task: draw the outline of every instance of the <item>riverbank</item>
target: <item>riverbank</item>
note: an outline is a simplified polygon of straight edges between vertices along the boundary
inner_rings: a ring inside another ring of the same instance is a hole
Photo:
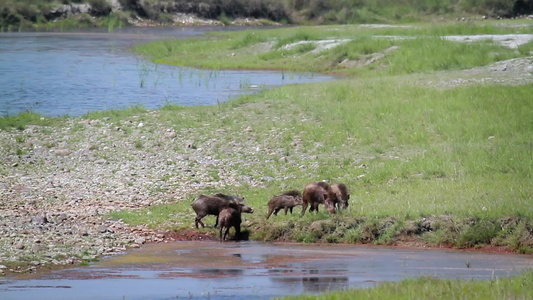
[[[243,227],[254,240],[373,244],[469,248],[499,247],[522,253],[531,253],[533,242],[530,177],[532,168],[529,143],[533,131],[528,121],[532,111],[530,98],[533,79],[530,56],[522,56],[483,66],[462,70],[382,76],[375,76],[331,82],[283,87],[208,107],[182,107],[170,105],[154,112],[136,106],[122,111],[95,112],[76,118],[52,119],[29,113],[0,119],[0,176],[1,217],[0,223],[0,263],[15,272],[27,272],[52,265],[76,264],[167,239],[205,239],[217,234],[215,229],[194,229],[194,214],[189,204],[198,194],[220,192],[242,195],[255,212],[245,216]],[[268,199],[287,189],[301,189],[306,182],[324,179],[348,184],[352,196],[349,209],[334,216],[325,213],[300,215],[297,207],[294,215],[281,215],[265,220]],[[243,44],[238,53],[265,41],[252,39],[255,43]],[[244,41],[251,33],[232,33],[237,41]],[[215,222],[207,217],[207,225]],[[504,48],[496,48],[509,55]]]
[[[111,30],[116,26],[168,26],[213,25],[217,24],[224,25],[244,23],[265,24],[291,24],[295,25],[310,24],[320,25],[339,24],[385,23],[389,24],[459,20],[466,21],[509,18],[532,18],[533,9],[530,4],[519,1],[512,3],[502,0],[486,3],[451,1],[436,4],[430,1],[405,1],[400,4],[390,1],[375,2],[366,0],[355,3],[343,1],[339,2],[315,2],[305,3],[280,0],[238,1],[185,0],[175,1],[144,1],[92,0],[66,1],[4,0],[0,5],[0,30],[5,31],[20,30],[31,27],[44,28],[72,28],[90,26],[104,26]]]
[[[192,234],[194,214],[189,205],[197,194],[219,191],[242,195],[257,212],[245,216],[244,227],[254,239],[314,242],[334,242],[396,244],[441,247],[478,247],[483,250],[485,244],[526,253],[531,245],[531,220],[526,178],[494,174],[496,182],[489,178],[463,178],[447,175],[445,167],[435,175],[425,173],[400,179],[390,167],[407,155],[416,165],[419,154],[410,151],[369,155],[356,154],[355,160],[331,157],[333,153],[353,155],[346,151],[332,152],[331,146],[314,144],[328,140],[318,136],[309,146],[301,130],[286,132],[294,125],[288,116],[294,116],[313,127],[316,119],[305,121],[308,117],[293,104],[284,104],[267,99],[281,99],[280,90],[262,94],[258,102],[240,103],[232,102],[209,108],[167,108],[156,112],[135,108],[124,111],[95,113],[85,117],[58,120],[38,119],[16,129],[0,132],[3,162],[0,190],[2,200],[2,216],[0,223],[2,263],[14,271],[22,272],[49,265],[77,264],[138,247],[145,243],[160,242],[168,239],[204,239],[217,234],[216,230],[204,229]],[[350,209],[333,217],[324,213],[300,217],[297,208],[295,215],[277,216],[265,222],[266,204],[270,196],[283,190],[303,186],[304,181],[332,178],[348,183],[352,194]],[[504,93],[516,100],[521,97],[507,88]],[[333,172],[322,173],[320,165],[328,165]],[[393,174],[383,177],[382,168],[386,168]],[[370,150],[347,145],[349,149]],[[495,92],[487,89],[481,96]]]

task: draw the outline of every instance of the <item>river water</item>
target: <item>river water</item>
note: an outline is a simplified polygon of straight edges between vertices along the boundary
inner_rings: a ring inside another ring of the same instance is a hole
[[[85,267],[76,267],[53,271],[47,271],[0,280],[0,298],[5,300],[40,299],[75,299],[80,300],[131,299],[266,299],[279,296],[320,293],[325,291],[352,288],[371,287],[383,282],[425,276],[450,279],[481,280],[504,278],[533,268],[533,255],[496,254],[462,251],[453,251],[346,245],[315,245],[287,243],[228,242],[224,243],[204,241],[200,242],[176,242],[145,245],[140,249],[130,251],[126,254],[109,257]]]
[[[273,71],[202,70],[184,67],[153,64],[133,54],[129,49],[136,43],[142,43],[165,38],[181,39],[198,36],[210,31],[251,29],[251,27],[183,27],[161,28],[134,28],[128,27],[110,33],[97,30],[81,32],[44,32],[0,33],[0,116],[13,115],[30,110],[49,116],[79,116],[91,111],[120,109],[134,105],[141,105],[148,109],[158,109],[167,104],[186,105],[213,105],[243,94],[257,92],[264,88],[268,88],[289,84],[326,81],[335,79],[327,75]]]

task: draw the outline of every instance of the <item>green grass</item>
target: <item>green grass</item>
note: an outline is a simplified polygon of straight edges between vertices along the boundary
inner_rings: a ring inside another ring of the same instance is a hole
[[[232,193],[245,196],[247,203],[255,208],[255,214],[245,216],[253,225],[252,238],[260,240],[293,240],[305,242],[343,242],[392,244],[403,239],[416,238],[436,246],[474,247],[484,244],[506,246],[519,252],[528,253],[532,250],[530,228],[533,215],[531,206],[533,163],[531,157],[533,124],[529,117],[533,112],[533,104],[530,100],[532,86],[472,86],[446,90],[401,84],[389,78],[381,80],[349,80],[318,84],[289,86],[262,92],[213,107],[191,108],[169,106],[162,110],[159,118],[176,129],[187,128],[194,131],[199,146],[210,140],[215,128],[224,128],[225,132],[217,138],[227,144],[238,145],[245,142],[269,149],[268,153],[236,152],[240,160],[226,166],[238,174],[260,181],[265,176],[284,179],[265,182],[261,188],[244,185],[230,188]],[[324,179],[344,182],[350,187],[352,197],[349,210],[332,217],[326,213],[300,215],[301,208],[297,207],[294,215],[282,215],[265,220],[268,199],[286,189],[302,188],[306,182]],[[191,228],[194,217],[188,203],[179,202],[165,207],[170,211],[183,210],[175,228]],[[134,224],[145,223],[158,228],[167,221],[153,218],[144,211],[131,213],[141,221],[126,221]],[[308,233],[309,223],[331,220],[333,229],[316,233]],[[433,222],[430,230],[421,228],[421,218],[429,219]],[[193,124],[210,119],[210,126],[198,127]],[[228,153],[216,152],[218,158],[227,158]],[[242,132],[249,125],[253,132]],[[293,145],[294,140],[302,140],[298,146]]]
[[[111,213],[111,217],[117,219],[121,219],[125,222],[134,226],[139,225],[147,225],[153,228],[166,229],[175,229],[177,224],[182,224],[190,221],[190,215],[189,208],[190,210],[189,202],[183,201],[174,204],[162,205],[158,206],[154,206],[142,211],[119,211]]]
[[[313,295],[307,295],[279,298],[287,300],[297,299],[302,300],[308,299],[325,300],[334,299],[338,300],[351,299],[463,299],[492,299],[496,300],[503,299],[531,299],[533,296],[533,272],[529,271],[524,274],[509,278],[499,279],[494,279],[489,281],[461,280],[441,280],[428,277],[424,277],[416,279],[407,279],[400,282],[393,282],[380,284],[374,288],[351,289],[346,291],[339,291]]]
[[[22,130],[26,129],[28,125],[53,126],[60,123],[68,118],[68,116],[63,117],[59,118],[53,118],[45,117],[35,112],[27,111],[17,115],[0,117],[0,130],[6,130],[6,131],[15,129],[18,130]]]
[[[370,28],[352,25],[340,26],[307,26],[269,30],[257,30],[232,33],[221,33],[211,34],[212,38],[189,40],[185,43],[175,40],[159,41],[135,47],[135,53],[148,57],[157,62],[213,69],[230,68],[262,69],[267,68],[296,71],[333,72],[347,75],[372,76],[379,74],[401,74],[424,73],[446,70],[457,70],[487,65],[494,62],[511,58],[529,55],[530,45],[524,45],[517,51],[486,41],[464,43],[443,40],[442,35],[487,34],[510,34],[531,32],[531,26],[511,27],[501,26],[495,23],[479,23],[454,24],[443,24],[429,25],[415,24],[411,27],[393,28]],[[306,44],[289,50],[282,46],[302,41],[330,40],[328,39],[347,39],[351,41],[328,50],[316,52],[314,44]],[[386,54],[385,57],[362,67],[354,67],[341,64],[341,62],[352,61],[363,63],[371,59],[370,55],[377,54],[394,45],[399,49]],[[391,39],[390,36],[400,36],[406,39]]]
[[[134,105],[124,109],[120,109],[104,111],[98,111],[90,112],[80,117],[83,119],[94,120],[98,119],[109,118],[109,121],[113,122],[117,124],[122,120],[130,118],[137,115],[142,115],[148,111],[141,105]],[[142,118],[138,119],[142,121]]]

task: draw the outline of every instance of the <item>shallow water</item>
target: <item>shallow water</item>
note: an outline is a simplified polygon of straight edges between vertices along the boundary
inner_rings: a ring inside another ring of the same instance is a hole
[[[87,266],[25,275],[0,281],[0,295],[2,299],[171,299],[179,298],[206,299],[268,299],[273,297],[351,288],[370,287],[382,282],[422,276],[433,276],[438,278],[480,280],[507,277],[533,268],[533,257],[527,255],[507,254],[491,254],[476,252],[432,250],[342,245],[271,244],[251,242],[176,242],[148,245],[122,255],[107,258]]]
[[[91,111],[118,109],[140,104],[149,109],[157,109],[167,104],[188,105],[213,105],[243,94],[256,92],[262,89],[288,84],[325,81],[335,79],[330,76],[315,74],[266,71],[204,70],[175,66],[159,65],[151,63],[134,55],[129,49],[135,44],[166,38],[181,39],[200,35],[209,31],[232,30],[244,30],[250,27],[175,27],[171,28],[126,28],[109,33],[96,30],[89,32],[46,32],[0,33],[0,116],[14,115],[27,110],[35,111],[47,116],[59,116],[63,115],[78,116]]]

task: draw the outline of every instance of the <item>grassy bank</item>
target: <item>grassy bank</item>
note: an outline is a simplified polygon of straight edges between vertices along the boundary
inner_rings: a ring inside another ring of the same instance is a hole
[[[187,110],[187,117],[163,113],[163,117],[178,126],[186,119],[210,119],[208,130],[195,129],[202,138],[200,144],[209,140],[209,130],[224,128],[225,134],[220,138],[229,144],[252,143],[258,150],[253,153],[240,153],[243,162],[234,171],[259,183],[260,187],[245,185],[230,188],[232,192],[244,195],[257,212],[248,218],[253,238],[261,240],[293,240],[307,242],[334,242],[391,244],[408,241],[436,246],[475,247],[485,244],[508,247],[519,252],[529,253],[533,250],[532,201],[533,190],[530,184],[533,165],[531,157],[533,124],[529,120],[533,110],[532,85],[508,86],[495,85],[469,86],[447,89],[416,84],[421,78],[439,75],[446,79],[446,70],[459,70],[486,65],[499,60],[530,55],[532,41],[513,50],[490,42],[460,43],[443,40],[440,36],[458,34],[505,34],[529,29],[491,24],[453,24],[402,28],[330,27],[308,27],[218,34],[209,39],[157,42],[137,47],[136,51],[158,62],[209,68],[277,68],[295,71],[318,71],[357,75],[357,78],[328,83],[282,87],[213,107]],[[346,183],[351,189],[352,198],[349,210],[332,217],[327,214],[282,216],[265,221],[266,202],[284,189],[302,188],[306,182],[322,179]],[[178,203],[155,211],[147,220],[143,213],[125,212],[114,215],[133,223],[153,222],[154,226],[176,222],[188,226],[193,218],[185,212],[177,220],[164,211],[190,211],[187,203]],[[308,45],[288,51],[284,46],[297,42],[329,39],[351,39],[343,46],[316,53]],[[338,63],[345,60],[360,61],[395,46],[399,48],[373,63],[357,66]],[[413,39],[375,39],[373,35],[420,36]],[[214,156],[225,156],[218,149]]]
[[[532,188],[530,184],[533,165],[530,155],[532,125],[528,117],[533,111],[529,97],[531,86],[508,87],[502,86],[469,87],[450,90],[391,84],[391,79],[370,83],[350,81],[285,87],[248,97],[215,107],[197,108],[167,108],[162,111],[161,119],[171,123],[178,131],[198,120],[210,120],[209,127],[190,127],[197,139],[198,148],[211,141],[216,127],[225,130],[217,138],[222,144],[214,148],[213,157],[227,157],[222,145],[234,145],[240,159],[235,165],[225,166],[243,178],[250,178],[250,184],[228,187],[228,191],[242,195],[257,211],[248,217],[253,238],[264,240],[284,240],[388,244],[413,239],[436,246],[468,247],[485,244],[504,245],[521,252],[531,252]],[[350,187],[352,198],[349,210],[332,217],[326,213],[282,216],[265,220],[267,200],[285,189],[302,188],[306,182],[321,179],[344,182]],[[193,219],[188,201],[149,209],[151,215],[144,212],[120,212],[113,215],[129,223],[171,228],[191,226]],[[239,151],[239,145],[244,143],[255,152]],[[218,180],[215,168],[212,180]]]
[[[385,283],[371,289],[361,289],[327,293],[320,295],[310,295],[280,298],[285,300],[296,299],[311,299],[322,300],[335,299],[339,300],[348,299],[495,299],[530,299],[533,295],[533,271],[528,273],[508,279],[496,279],[489,281],[471,281],[449,280],[441,280],[424,277],[417,279],[411,279],[396,283]]]
[[[208,38],[193,39],[185,42],[178,40],[161,41],[137,46],[135,52],[159,63],[182,65],[212,69],[242,68],[247,69],[262,69],[266,68],[296,71],[328,72],[361,77],[424,73],[442,70],[461,70],[515,57],[527,56],[533,48],[533,42],[520,45],[516,50],[489,41],[469,42],[459,43],[445,39],[441,36],[456,35],[518,34],[531,32],[532,27],[526,23],[520,21],[508,23],[452,23],[432,25],[416,24],[406,27],[392,27],[378,28],[363,26],[320,26],[302,27],[268,30],[257,30],[234,33],[217,33]],[[323,41],[338,46],[329,48],[320,47]]]

